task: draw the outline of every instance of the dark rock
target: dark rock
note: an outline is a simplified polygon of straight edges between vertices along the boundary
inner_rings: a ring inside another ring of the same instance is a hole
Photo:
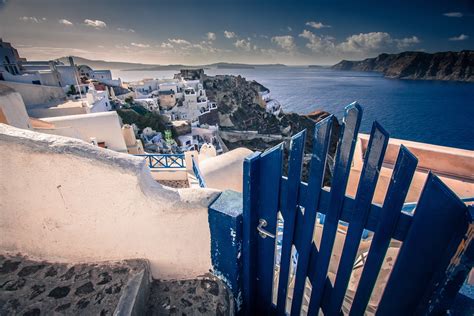
[[[89,305],[90,301],[86,298],[83,298],[79,300],[76,304],[76,305],[79,309],[83,309],[85,308]]]
[[[181,297],[181,302],[184,308],[185,307],[189,307],[193,305],[192,302],[189,301],[189,300],[182,298]]]
[[[69,294],[70,290],[70,287],[66,286],[62,287],[57,287],[52,290],[48,295],[50,297],[54,297],[52,298],[59,299],[65,297]]]
[[[33,308],[33,309],[26,311],[28,312],[23,313],[24,316],[37,316],[41,315],[41,310],[38,308]]]
[[[106,284],[110,282],[112,279],[112,278],[109,274],[108,272],[102,272],[104,273],[100,273],[99,276],[102,279],[96,284],[101,285]]]
[[[45,285],[40,285],[36,284],[31,287],[32,291],[30,296],[30,300],[33,299],[44,292],[45,292]]]
[[[22,262],[16,261],[6,260],[2,265],[0,268],[0,274],[5,274],[10,273],[16,270],[20,264]]]
[[[122,284],[113,284],[113,285],[105,289],[105,293],[110,294],[116,294],[120,292],[122,287]]]
[[[62,280],[69,280],[74,276],[75,272],[75,268],[74,267],[70,267],[72,268],[69,268],[67,272],[62,276],[61,277]]]
[[[45,265],[41,264],[40,265],[36,265],[28,266],[24,267],[19,271],[18,276],[22,277],[30,275],[37,272],[45,267]]]
[[[219,294],[219,287],[217,283],[215,281],[211,280],[202,280],[201,282],[201,286],[204,290],[205,289],[211,294],[215,296],[218,296]]]
[[[17,280],[12,280],[8,281],[2,286],[4,290],[9,291],[15,291],[20,289],[23,288],[26,282],[27,281],[23,278],[21,278]]]
[[[57,307],[56,307],[55,311],[58,312],[64,311],[70,308],[71,307],[71,303],[68,303],[61,305]]]
[[[474,50],[464,50],[460,52],[441,52],[432,54],[423,52],[404,52],[397,54],[381,54],[375,58],[370,58],[360,61],[352,61],[344,60],[333,66],[333,69],[341,70],[364,71],[371,71],[383,73],[388,78],[412,79],[427,80],[444,80],[457,81],[474,82]]]
[[[46,271],[45,276],[46,277],[51,277],[56,276],[58,272],[56,268],[52,266],[53,267],[51,267]]]
[[[75,294],[75,295],[79,295],[79,296],[88,294],[93,292],[94,290],[93,284],[91,282],[87,282],[76,289]]]

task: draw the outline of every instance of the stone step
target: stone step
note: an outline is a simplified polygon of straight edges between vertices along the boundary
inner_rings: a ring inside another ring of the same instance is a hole
[[[29,315],[61,314],[106,315],[141,315],[145,313],[146,303],[148,296],[150,276],[148,262],[144,260],[129,260],[113,262],[105,262],[81,264],[65,264],[31,260],[22,256],[0,255],[0,315],[22,314]]]
[[[222,281],[210,274],[199,278],[188,280],[155,280],[151,283],[149,300],[147,306],[147,315],[234,315],[234,301],[231,292]]]

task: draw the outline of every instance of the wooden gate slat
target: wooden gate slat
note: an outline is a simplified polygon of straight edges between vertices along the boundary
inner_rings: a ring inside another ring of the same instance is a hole
[[[304,148],[306,137],[306,129],[291,137],[289,160],[288,158],[288,166],[287,189],[282,197],[282,202],[280,210],[283,218],[283,231],[281,252],[277,302],[277,314],[284,315],[285,311],[287,298],[288,280],[291,261],[291,257],[293,241],[294,227],[297,212],[301,212],[297,207],[297,202],[299,185],[301,178],[302,163],[304,152]]]
[[[380,220],[372,240],[370,248],[351,308],[350,313],[351,316],[363,315],[368,303],[382,265],[393,234],[401,214],[401,209],[403,205],[417,165],[417,158],[412,154],[402,145],[401,146],[388,189],[382,211]]]
[[[306,200],[301,200],[304,204],[305,212],[302,220],[297,222],[302,224],[297,226],[297,232],[300,236],[299,246],[294,242],[298,252],[298,258],[294,289],[291,308],[291,315],[299,315],[304,292],[308,267],[310,259],[310,253],[312,245],[313,234],[320,194],[323,183],[329,143],[331,138],[331,132],[334,118],[332,115],[315,125],[312,155],[310,166],[308,186],[309,194],[305,196]]]
[[[403,241],[405,238],[411,224],[413,216],[411,214],[401,213],[396,229],[393,234],[392,238],[399,241]],[[371,231],[375,231],[379,222],[381,216],[382,210],[381,206],[372,203],[368,219],[365,228]],[[353,198],[346,196],[343,203],[343,209],[341,214],[340,221],[349,222],[353,212],[354,204]],[[322,187],[320,194],[319,208],[318,212],[325,215],[330,201],[330,193],[331,192]],[[307,184],[302,182],[300,185],[300,199],[304,200],[309,193]],[[294,243],[298,248],[300,245],[300,235],[296,233]],[[284,186],[287,184],[283,178],[282,185]]]
[[[261,170],[258,173],[258,189],[257,218],[265,220],[268,224],[263,228],[270,233],[276,235],[277,214],[279,209],[280,184],[282,176],[283,145],[278,145],[260,156],[258,167]],[[256,290],[257,314],[267,314],[272,307],[272,294],[274,271],[275,238],[263,238],[257,234],[257,250],[256,261],[250,264],[257,263],[256,282],[257,292]],[[257,226],[252,227],[255,231]]]
[[[316,314],[319,309],[324,290],[324,286],[331,257],[332,250],[336,235],[339,219],[342,211],[346,187],[349,174],[362,114],[362,110],[357,103],[353,103],[346,108],[342,130],[343,130],[338,145],[331,188],[331,195],[330,202],[324,225],[320,249],[316,266],[316,282],[312,286],[311,296],[308,313],[312,315]]]
[[[243,277],[242,283],[243,303],[243,310],[245,314],[254,314],[256,291],[255,283],[256,275],[256,271],[255,267],[256,263],[257,245],[257,234],[255,228],[258,223],[258,198],[259,200],[258,189],[257,176],[259,169],[258,164],[261,154],[260,152],[255,152],[244,160],[243,171],[243,226],[242,235],[243,243],[242,247]]]
[[[436,176],[430,173],[428,177],[418,203],[409,232],[401,248],[394,267],[387,284],[377,311],[377,315],[397,315],[414,314],[426,294],[427,285],[431,283],[433,275],[446,268],[456,248],[454,246],[459,244],[467,230],[469,221],[467,206]]]
[[[375,189],[387,146],[389,137],[388,133],[376,122],[374,122],[371,132],[367,151],[365,155],[364,162],[355,198],[355,206],[353,215],[350,220],[343,248],[329,305],[329,314],[334,315],[338,314],[341,308],[349,281],[365,224],[367,220]]]

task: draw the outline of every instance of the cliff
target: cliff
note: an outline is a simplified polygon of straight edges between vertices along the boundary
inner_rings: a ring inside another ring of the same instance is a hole
[[[307,129],[303,175],[303,180],[307,177],[309,158],[312,148],[312,141],[315,123],[330,115],[324,111],[316,111],[306,115],[301,115],[294,113],[281,113],[277,116],[266,112],[263,102],[259,96],[259,92],[268,91],[266,87],[254,81],[248,81],[241,76],[221,75],[211,77],[205,75],[202,79],[208,97],[218,105],[219,123],[222,137],[228,148],[246,147],[252,150],[263,151],[284,141],[288,145],[290,137],[303,129]],[[329,155],[333,156],[337,143],[337,137],[333,137]],[[339,125],[336,119],[333,128],[333,135],[337,135]],[[287,158],[288,146],[285,146],[285,158]],[[224,136],[232,135],[232,141]],[[255,131],[259,133],[257,134],[248,131]]]
[[[421,52],[405,52],[398,54],[381,54],[375,58],[370,58],[360,61],[352,61],[344,60],[331,67],[337,70],[366,71],[371,71],[383,73],[386,77],[391,78],[425,80],[444,80],[455,81],[474,82],[474,50],[465,50],[460,52],[441,52],[432,54]]]

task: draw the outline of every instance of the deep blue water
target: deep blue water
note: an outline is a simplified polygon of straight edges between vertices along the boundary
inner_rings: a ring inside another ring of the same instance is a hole
[[[205,72],[211,75],[220,74],[239,74],[250,80],[256,80],[271,90],[271,95],[281,103],[285,111],[303,114],[316,110],[323,110],[334,114],[339,118],[343,116],[345,106],[354,101],[359,102],[364,112],[361,131],[369,133],[373,121],[377,120],[390,133],[391,137],[459,148],[474,150],[474,84],[468,83],[387,79],[378,74],[340,71],[316,68],[296,67],[248,69],[210,69]],[[155,72],[114,72],[114,75],[121,77],[124,81],[135,80],[147,77],[170,78],[177,71],[157,71]]]

